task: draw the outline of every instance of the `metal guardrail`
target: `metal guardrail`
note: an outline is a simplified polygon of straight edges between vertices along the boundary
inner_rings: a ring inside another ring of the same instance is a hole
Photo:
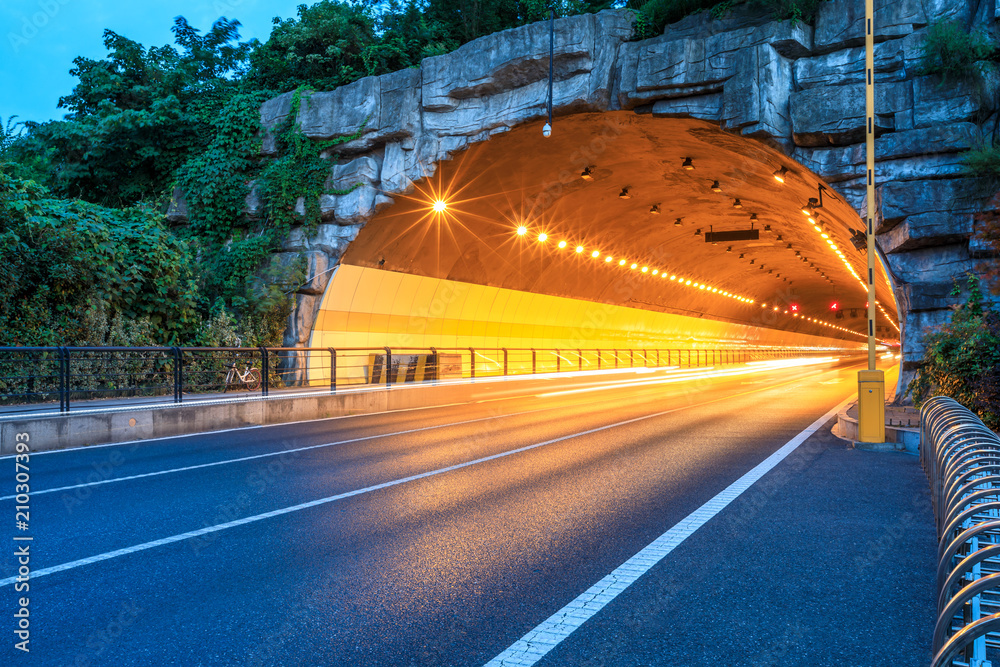
[[[937,579],[938,616],[933,635],[933,667],[987,667],[990,663],[986,654],[1000,650],[1000,438],[983,424],[976,415],[951,398],[937,396],[928,400],[921,409],[920,458],[929,480],[939,541]]]
[[[333,393],[347,387],[441,381],[449,379],[495,377],[559,372],[673,366],[693,368],[809,356],[830,356],[830,348],[772,348],[758,347],[700,348],[551,349],[531,348],[380,348],[112,347],[0,347],[0,416],[49,409],[65,413],[80,402],[130,404],[218,399],[220,393],[228,397],[265,397],[277,392],[308,389]]]

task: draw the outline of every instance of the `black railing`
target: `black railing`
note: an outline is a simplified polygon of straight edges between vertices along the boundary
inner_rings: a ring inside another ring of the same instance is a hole
[[[65,413],[84,402],[89,407],[229,398],[265,397],[275,392],[290,393],[303,390],[333,392],[346,387],[370,388],[400,384],[536,374],[673,366],[694,368],[798,357],[842,355],[856,350],[748,347],[714,348],[394,348],[263,348],[229,347],[213,348],[171,347],[0,347],[0,415],[49,409]]]

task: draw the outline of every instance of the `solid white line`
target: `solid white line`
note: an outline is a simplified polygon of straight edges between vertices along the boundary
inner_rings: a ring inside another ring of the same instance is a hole
[[[716,515],[779,463],[851,401],[853,396],[836,406],[736,481],[664,533],[568,604],[520,638],[504,651],[487,663],[486,667],[529,667],[535,664],[579,627],[602,609],[628,587],[670,553],[683,541]]]
[[[510,456],[552,444],[630,424],[721,401],[729,396],[642,416],[567,435],[462,463],[402,478],[276,510],[188,532],[50,567],[31,571],[31,577],[35,578],[99,562],[220,531],[322,505],[343,499],[379,490]],[[0,588],[16,582],[16,576],[0,580]]]

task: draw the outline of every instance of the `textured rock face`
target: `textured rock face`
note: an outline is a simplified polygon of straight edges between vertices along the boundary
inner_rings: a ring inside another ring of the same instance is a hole
[[[833,185],[859,213],[864,209],[864,101],[863,0],[830,0],[822,3],[815,26],[771,21],[764,11],[738,6],[720,21],[703,11],[668,27],[663,36],[631,43],[632,17],[627,11],[609,11],[555,21],[555,114],[625,109],[660,117],[688,117],[711,121],[734,133],[766,140]],[[548,24],[543,22],[481,38],[450,54],[424,60],[420,68],[361,80],[333,91],[312,94],[300,102],[299,127],[316,140],[361,134],[343,147],[328,184],[332,188],[357,187],[346,195],[324,195],[320,202],[324,222],[310,239],[297,229],[286,242],[285,251],[308,253],[311,277],[289,322],[286,345],[304,345],[330,271],[361,225],[392,202],[392,197],[412,192],[413,182],[433,174],[439,161],[511,127],[544,118],[548,69]],[[925,28],[934,21],[952,19],[995,31],[1000,3],[963,0],[876,0],[877,179],[883,214],[878,229],[880,246],[895,278],[904,338],[904,380],[922,355],[921,333],[948,318],[952,279],[974,268],[988,250],[971,242],[973,214],[990,193],[962,174],[961,155],[981,136],[975,123],[990,115],[972,86],[948,85],[918,73]],[[261,109],[262,124],[272,129],[290,114],[292,93],[268,101]],[[185,217],[181,200],[171,212],[176,220]],[[264,153],[273,152],[273,136],[265,136]]]

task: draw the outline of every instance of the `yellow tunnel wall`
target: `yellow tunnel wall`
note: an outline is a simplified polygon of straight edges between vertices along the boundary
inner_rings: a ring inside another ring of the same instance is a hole
[[[319,348],[392,348],[401,352],[406,348],[475,348],[485,351],[480,362],[488,369],[499,358],[494,351],[504,348],[604,349],[655,348],[732,348],[759,347],[860,349],[861,343],[752,326],[427,277],[345,264],[337,268],[328,286],[315,322],[310,345]],[[593,353],[583,360],[573,352],[563,356],[561,361],[587,368],[597,365]],[[317,361],[310,368],[311,384],[328,377],[328,363]],[[513,354],[522,366],[530,353]]]

